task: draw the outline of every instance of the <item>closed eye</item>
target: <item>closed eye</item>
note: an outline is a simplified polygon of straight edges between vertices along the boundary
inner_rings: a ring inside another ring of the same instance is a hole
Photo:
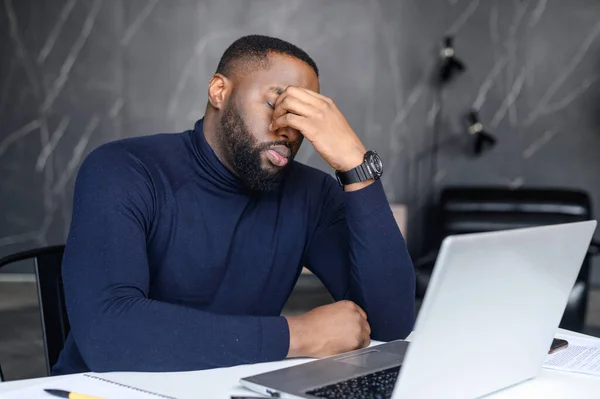
[[[267,101],[266,104],[272,109],[274,109],[274,104],[271,103]]]

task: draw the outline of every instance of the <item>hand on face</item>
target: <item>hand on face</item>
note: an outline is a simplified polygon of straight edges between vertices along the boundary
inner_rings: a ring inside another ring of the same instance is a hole
[[[289,127],[297,130],[310,141],[316,150],[333,169],[341,171],[347,171],[361,164],[365,153],[366,149],[345,118],[331,99],[313,91],[295,86],[288,86],[276,100],[270,130],[275,131],[282,128]]]

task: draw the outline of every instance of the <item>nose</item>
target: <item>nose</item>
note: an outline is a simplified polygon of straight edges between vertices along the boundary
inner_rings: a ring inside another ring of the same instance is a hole
[[[299,131],[290,127],[283,127],[278,129],[277,128],[276,134],[279,138],[284,140],[288,142],[296,142],[299,138],[301,134]]]

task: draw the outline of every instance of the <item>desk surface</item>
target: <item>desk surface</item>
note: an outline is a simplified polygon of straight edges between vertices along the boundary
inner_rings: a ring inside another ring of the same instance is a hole
[[[291,360],[200,371],[169,373],[134,373],[126,372],[106,373],[105,377],[114,381],[138,387],[183,399],[203,397],[218,399],[230,399],[231,395],[250,396],[258,396],[242,387],[239,383],[240,378],[255,374],[310,361],[310,359],[295,359]],[[542,369],[538,377],[496,393],[487,397],[492,399],[513,398],[542,398],[546,399],[563,398],[574,398],[583,399],[600,398],[600,377]],[[60,379],[65,377],[46,377],[34,379],[0,383],[0,399],[3,393],[55,379]],[[559,333],[575,335],[582,335],[577,333],[559,329]]]

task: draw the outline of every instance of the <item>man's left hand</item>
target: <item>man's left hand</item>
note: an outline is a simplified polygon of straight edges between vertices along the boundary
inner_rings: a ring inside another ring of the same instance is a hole
[[[295,86],[289,86],[277,99],[274,105],[273,120],[271,124],[272,131],[282,128],[289,127],[300,131],[306,139],[310,141],[316,150],[333,169],[340,171],[346,171],[354,168],[362,163],[366,152],[366,148],[350,126],[346,119],[331,99],[313,91]]]

